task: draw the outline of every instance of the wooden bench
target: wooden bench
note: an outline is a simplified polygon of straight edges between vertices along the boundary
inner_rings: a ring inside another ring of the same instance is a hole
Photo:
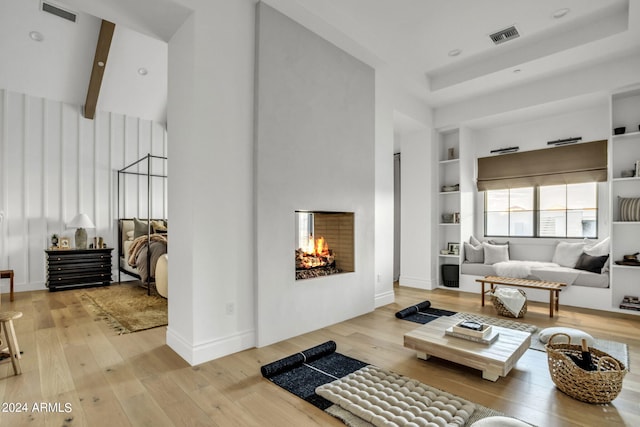
[[[566,283],[513,278],[500,277],[496,276],[487,276],[481,279],[476,279],[476,282],[480,282],[482,287],[481,296],[482,306],[485,306],[485,292],[493,292],[495,285],[511,286],[525,288],[549,290],[550,294],[550,309],[549,316],[553,318],[554,309],[559,312],[559,293],[562,287],[568,286]],[[490,284],[490,289],[485,291],[485,284]]]

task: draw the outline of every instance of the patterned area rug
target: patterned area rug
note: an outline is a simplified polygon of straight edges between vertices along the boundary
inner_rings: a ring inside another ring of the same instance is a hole
[[[168,325],[168,317],[167,300],[154,293],[147,295],[147,290],[136,284],[120,284],[86,290],[81,296],[99,318],[107,322],[110,326],[121,334],[139,331]]]
[[[480,315],[469,313],[460,312],[453,315],[453,317],[467,320],[471,320],[483,323],[531,333],[532,335],[530,349],[545,352],[545,344],[539,340],[539,336],[540,328],[534,325],[523,322],[512,320],[505,318],[500,318]],[[627,344],[619,342],[594,338],[594,343],[593,347],[605,352],[623,363],[629,370],[629,361],[628,348]]]

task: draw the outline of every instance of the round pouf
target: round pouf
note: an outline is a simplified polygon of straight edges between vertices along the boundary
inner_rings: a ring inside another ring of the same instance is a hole
[[[490,417],[482,418],[471,425],[471,427],[529,427],[531,425],[517,419],[503,416],[492,416]]]
[[[555,334],[559,333],[563,333],[567,335],[571,338],[571,343],[574,344],[579,345],[582,339],[586,340],[588,346],[593,347],[595,342],[593,337],[587,333],[583,331],[577,329],[565,327],[550,327],[540,331],[539,336],[539,340],[544,343],[548,343],[549,338]]]

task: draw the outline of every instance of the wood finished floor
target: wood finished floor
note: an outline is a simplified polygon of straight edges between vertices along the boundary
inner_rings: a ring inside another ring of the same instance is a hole
[[[419,325],[393,317],[397,310],[427,299],[437,308],[494,315],[493,306],[480,308],[479,295],[446,290],[424,291],[396,287],[396,302],[365,315],[263,348],[248,350],[194,367],[190,366],[164,344],[166,328],[161,328],[125,335],[117,335],[102,320],[97,320],[81,298],[82,289],[53,293],[43,291],[17,293],[13,303],[9,303],[7,294],[2,295],[2,310],[20,310],[25,315],[14,324],[23,354],[23,375],[13,377],[10,363],[0,364],[0,397],[6,411],[9,403],[27,403],[27,413],[0,413],[0,426],[341,426],[340,422],[262,378],[258,369],[264,364],[331,339],[337,342],[339,352],[410,377],[539,426],[640,426],[640,318],[561,306],[558,318],[549,319],[547,305],[531,303],[524,321],[543,327],[554,325],[578,327],[597,337],[629,343],[631,366],[620,395],[611,405],[591,405],[573,400],[556,389],[549,378],[545,353],[529,349],[508,376],[494,383],[482,379],[479,371],[433,358],[427,361],[418,360],[413,352],[403,347],[403,334]],[[49,404],[49,409],[34,413],[33,405]],[[65,404],[70,404],[70,412],[64,413]],[[56,411],[57,402],[62,412]]]

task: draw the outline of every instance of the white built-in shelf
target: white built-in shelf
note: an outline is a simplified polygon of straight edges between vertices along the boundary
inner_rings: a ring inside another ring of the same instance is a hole
[[[441,223],[438,225],[443,226],[458,226],[461,224],[459,223]]]
[[[616,225],[623,225],[627,226],[640,225],[640,222],[638,221],[615,221],[611,224]]]
[[[631,138],[635,137],[640,136],[640,131],[634,131],[636,132],[632,132],[618,135],[612,135],[613,140],[618,140],[622,139]]]
[[[614,178],[611,180],[615,182],[630,181],[636,181],[640,180],[640,177],[620,177],[616,178]]]
[[[639,273],[640,271],[640,266],[625,265],[621,265],[613,263],[611,263],[610,267],[616,269],[626,269],[637,270]]]
[[[438,255],[442,258],[459,258],[460,256],[461,255],[449,254],[440,254]]]
[[[455,158],[457,159],[442,160],[439,162],[441,165],[454,164],[461,162],[459,158]]]
[[[451,191],[449,192],[440,192],[439,194],[443,195],[447,195],[460,194],[460,191]]]

